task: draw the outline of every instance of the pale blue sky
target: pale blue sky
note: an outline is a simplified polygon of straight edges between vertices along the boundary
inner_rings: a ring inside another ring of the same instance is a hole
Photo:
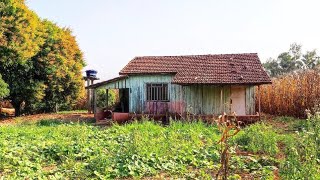
[[[263,62],[269,57],[276,57],[279,53],[288,50],[290,44],[294,42],[302,43],[304,49],[320,49],[320,1],[315,0],[185,0],[55,0],[27,0],[27,4],[42,18],[46,18],[58,24],[72,29],[84,53],[87,64],[86,69],[96,69],[102,81],[117,76],[119,71],[135,56],[154,55],[178,55],[258,52],[260,57]]]

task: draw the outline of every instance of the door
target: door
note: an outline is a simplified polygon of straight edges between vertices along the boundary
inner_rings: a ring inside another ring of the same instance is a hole
[[[246,104],[245,100],[246,88],[243,86],[232,86],[231,89],[231,112],[235,112],[237,116],[238,115],[246,115],[246,109],[245,111]]]
[[[129,88],[121,88],[123,89],[119,89],[119,98],[120,100],[121,112],[128,113],[129,111]]]

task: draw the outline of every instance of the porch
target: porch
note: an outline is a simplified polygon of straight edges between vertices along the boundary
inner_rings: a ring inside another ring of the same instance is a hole
[[[98,123],[112,120],[120,123],[144,117],[150,118],[164,122],[168,122],[169,118],[178,120],[185,119],[201,119],[208,122],[212,121],[224,112],[231,115],[235,111],[237,115],[237,119],[245,123],[257,122],[260,118],[259,114],[255,110],[255,89],[254,85],[219,85],[193,85],[185,86],[171,83],[172,78],[168,75],[156,76],[124,77],[119,77],[102,83],[95,87],[95,117]],[[117,103],[113,103],[109,98],[110,93],[115,90],[117,91]],[[101,103],[97,92],[104,91],[106,99]]]

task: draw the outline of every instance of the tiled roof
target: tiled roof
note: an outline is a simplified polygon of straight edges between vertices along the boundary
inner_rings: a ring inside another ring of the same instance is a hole
[[[257,54],[255,53],[246,53],[244,54],[228,54],[206,55],[171,56],[151,56],[137,57],[132,60],[120,71],[120,75],[145,74],[173,73],[175,76],[172,83],[183,84],[262,84],[271,83],[271,80],[263,68]]]

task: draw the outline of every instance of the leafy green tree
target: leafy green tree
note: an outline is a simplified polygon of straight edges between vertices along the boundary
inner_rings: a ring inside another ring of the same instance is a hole
[[[71,106],[76,103],[80,96],[84,94],[84,86],[81,71],[84,65],[82,54],[72,33],[69,29],[61,28],[54,24],[48,21],[42,21],[35,13],[28,9],[23,0],[4,0],[0,2],[0,71],[3,75],[3,79],[8,85],[11,93],[8,97],[16,110],[16,115],[20,115],[22,110],[27,113],[34,113],[42,111],[53,111],[62,106]]]
[[[24,4],[24,0],[3,0],[0,3],[0,53],[1,61],[6,61],[6,63],[12,63],[12,61],[19,61],[23,62],[27,60],[33,56],[39,51],[40,47],[44,40],[43,36],[43,29],[39,17],[33,12]]]
[[[296,61],[294,59],[290,54],[289,52],[283,52],[285,53],[281,53],[278,57],[278,61],[281,68],[281,72],[283,73],[287,73],[292,71],[298,68],[296,66]]]
[[[300,44],[294,43],[290,45],[289,53],[293,61],[295,61],[299,59],[300,59],[300,58],[302,54],[302,50],[301,52],[302,48],[302,45]]]
[[[279,64],[278,63],[276,59],[269,58],[266,63],[263,64],[264,67],[270,76],[273,77],[280,75],[282,72],[282,71]]]
[[[302,53],[302,46],[296,43],[294,43],[290,45],[290,49],[286,52],[281,53],[277,58],[278,59],[271,59],[267,60],[267,62],[263,64],[264,67],[271,77],[273,77],[292,72],[297,70],[306,69],[310,69],[315,68],[320,65],[320,60],[317,54],[316,50],[308,51],[307,50],[305,54]]]
[[[61,107],[66,107],[74,105],[81,96],[84,95],[84,89],[81,71],[85,64],[84,62],[82,53],[79,48],[75,39],[72,35],[70,29],[61,29],[56,25],[48,21],[44,21],[46,29],[45,38],[45,43],[41,46],[41,50],[31,59],[34,64],[35,74],[37,78],[43,80],[46,85],[45,94],[45,100],[42,106],[42,111],[57,111]]]
[[[316,67],[316,66],[320,64],[320,59],[317,55],[317,54],[316,50],[311,50],[313,51],[305,51],[307,52],[303,55],[302,60],[304,63],[306,67],[311,69]]]
[[[29,59],[35,55],[39,50],[44,41],[43,34],[43,27],[40,20],[36,14],[28,9],[23,0],[5,0],[0,3],[0,58],[0,72],[2,73],[4,81],[9,84],[10,93],[9,98],[16,110],[16,115],[20,115],[22,103],[26,101],[34,102],[42,100],[43,96],[42,92],[44,85],[40,80],[34,79],[32,71],[33,67]]]
[[[1,73],[0,76],[0,100],[5,97],[9,95],[9,91],[8,86],[4,81],[2,78]]]

